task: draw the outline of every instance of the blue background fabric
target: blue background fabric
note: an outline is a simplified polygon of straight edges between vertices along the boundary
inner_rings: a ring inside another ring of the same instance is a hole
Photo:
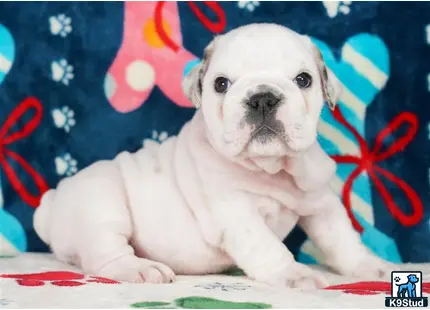
[[[118,2],[52,2],[24,3],[2,2],[0,12],[0,125],[4,124],[15,108],[27,97],[34,97],[40,101],[43,111],[40,124],[27,136],[10,144],[8,148],[18,154],[43,177],[49,187],[54,187],[62,178],[73,174],[97,160],[110,159],[123,150],[135,151],[141,147],[144,139],[161,140],[178,132],[184,123],[192,117],[195,109],[180,106],[168,99],[158,87],[154,88],[144,105],[128,113],[120,113],[111,106],[106,91],[106,74],[116,57],[123,38],[125,4]],[[244,24],[259,22],[273,22],[287,26],[298,32],[310,35],[322,52],[327,64],[360,100],[365,106],[365,118],[361,119],[353,113],[348,104],[339,104],[343,114],[364,138],[369,146],[375,145],[376,136],[397,116],[408,111],[417,117],[418,130],[412,141],[400,151],[377,164],[408,184],[418,195],[424,210],[418,222],[410,226],[404,225],[395,218],[372,181],[363,174],[354,185],[353,190],[366,204],[371,205],[372,221],[356,211],[356,217],[365,229],[362,239],[380,255],[393,261],[414,262],[430,262],[429,130],[430,108],[429,80],[430,66],[430,34],[426,32],[430,14],[430,4],[425,2],[339,2],[332,4],[321,2],[272,2],[242,1],[238,2],[218,2],[226,21],[222,33]],[[33,207],[26,203],[13,187],[2,160],[0,170],[2,195],[0,213],[0,240],[16,251],[48,251],[47,247],[36,235],[32,227]],[[178,2],[178,8],[183,46],[198,58],[215,34],[198,19],[189,2]],[[386,79],[378,88],[362,75],[358,66],[353,73],[342,51],[346,45],[370,61]],[[303,247],[307,237],[297,229],[284,241],[300,260],[307,262],[318,262],[317,258]],[[26,189],[35,195],[39,192],[29,175],[3,151],[3,136],[0,128],[0,158],[6,158]],[[388,180],[381,178],[393,199],[404,214],[411,214],[411,204],[401,189]],[[322,133],[321,143],[332,156],[341,149],[334,140]],[[406,125],[384,139],[383,149],[395,143],[408,129]],[[55,66],[74,65],[66,81],[55,75]],[[30,109],[8,132],[22,129],[34,115]],[[211,21],[218,18],[213,11],[202,3],[195,3]],[[343,183],[353,169],[347,165],[337,172]],[[323,120],[331,125],[335,122],[329,111],[324,109]],[[52,29],[52,17],[63,26]],[[343,127],[342,131],[349,140],[351,136]]]

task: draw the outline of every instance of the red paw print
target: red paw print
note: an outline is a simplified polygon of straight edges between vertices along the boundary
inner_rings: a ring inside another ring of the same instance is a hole
[[[119,284],[120,282],[106,278],[93,276],[86,276],[82,274],[72,272],[64,271],[54,271],[50,272],[46,272],[29,274],[4,274],[0,275],[0,278],[4,278],[15,279],[18,284],[22,286],[42,286],[48,283],[57,286],[67,286],[67,287],[84,285],[88,283],[115,284]]]
[[[345,293],[353,294],[358,295],[371,295],[382,294],[391,295],[391,284],[388,282],[384,282],[372,281],[370,282],[360,282],[344,284],[336,285],[325,288],[327,290],[339,290]],[[422,289],[423,293],[427,293],[430,294],[430,283],[422,283]]]

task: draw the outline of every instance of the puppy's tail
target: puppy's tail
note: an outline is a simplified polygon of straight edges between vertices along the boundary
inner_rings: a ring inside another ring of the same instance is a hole
[[[36,210],[33,217],[33,225],[35,230],[37,234],[42,240],[44,242],[48,245],[50,245],[50,240],[51,218],[51,208],[53,197],[56,191],[52,189],[44,193],[42,197],[41,202],[39,206]]]

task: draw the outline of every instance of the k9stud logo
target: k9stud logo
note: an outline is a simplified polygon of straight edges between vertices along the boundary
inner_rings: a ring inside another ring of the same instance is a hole
[[[386,297],[385,304],[386,307],[428,307],[428,297],[422,297],[422,271],[402,271],[394,272],[394,270],[391,274],[391,297]]]

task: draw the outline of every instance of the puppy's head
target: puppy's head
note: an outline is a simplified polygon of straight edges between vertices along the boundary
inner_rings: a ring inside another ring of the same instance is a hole
[[[319,51],[309,38],[298,34],[284,27],[272,24],[254,24],[238,28],[214,39],[206,49],[201,63],[192,70],[184,80],[183,85],[186,95],[203,113],[210,138],[216,149],[230,156],[253,157],[271,157],[294,156],[304,151],[316,141],[319,116],[325,99],[330,108],[334,108],[340,92],[339,83],[331,71],[326,67]]]
[[[410,274],[412,275],[408,275],[408,278],[409,282],[413,283],[417,283],[419,280],[416,275]]]

